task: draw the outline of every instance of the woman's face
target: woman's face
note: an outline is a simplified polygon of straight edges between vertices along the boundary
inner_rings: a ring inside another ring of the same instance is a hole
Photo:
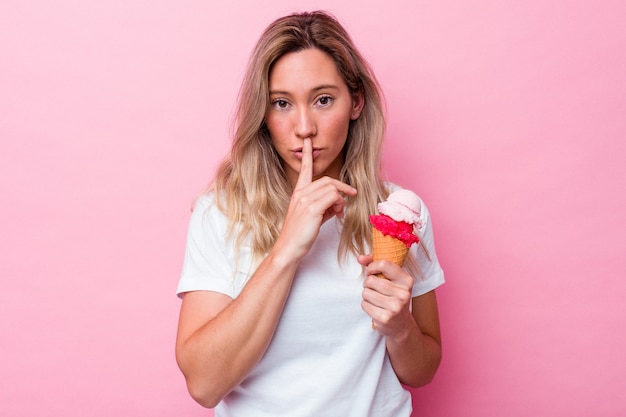
[[[286,54],[275,62],[269,76],[270,106],[265,118],[272,142],[283,162],[283,166],[290,184],[295,185],[301,165],[303,139],[311,138],[313,149],[313,180],[323,176],[338,178],[343,164],[343,148],[346,142],[350,120],[358,119],[363,105],[362,95],[351,95],[333,60],[325,53],[317,49],[308,49]]]

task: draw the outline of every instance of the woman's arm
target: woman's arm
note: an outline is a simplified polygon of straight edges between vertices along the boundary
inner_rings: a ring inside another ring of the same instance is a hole
[[[364,282],[363,299],[363,308],[372,318],[377,330],[386,337],[386,345],[393,368],[402,384],[416,387],[428,384],[436,374],[441,358],[441,340],[437,304],[435,292],[431,291],[421,296],[411,298],[413,278],[395,264],[385,261],[371,262],[371,256],[361,256],[358,261],[367,266],[367,276]],[[382,273],[389,279],[382,279],[376,276],[377,273]]]
[[[405,384],[414,387],[422,386],[431,382],[440,364],[442,352],[438,313],[435,291],[433,290],[421,296],[412,299],[412,315],[413,321],[407,319],[407,327],[404,332],[386,338],[386,344],[392,365],[400,381]]]
[[[273,335],[291,286],[297,263],[282,260],[279,255],[272,254],[265,259],[251,278],[238,297],[234,300],[225,295],[208,291],[189,292],[184,296],[181,308],[176,346],[176,356],[178,364],[185,377],[190,394],[197,402],[206,407],[213,407],[250,372],[264,353]]]

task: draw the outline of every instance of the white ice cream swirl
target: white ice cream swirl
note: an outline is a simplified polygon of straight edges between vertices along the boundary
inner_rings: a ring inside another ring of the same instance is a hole
[[[400,222],[400,221],[412,224],[417,228],[421,228],[420,214],[421,216],[421,200],[416,194],[409,190],[404,189],[400,189],[389,194],[387,200],[378,204],[378,209],[380,213],[390,217],[396,221]]]

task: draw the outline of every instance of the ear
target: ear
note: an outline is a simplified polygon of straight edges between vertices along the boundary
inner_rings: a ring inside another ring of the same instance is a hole
[[[352,95],[352,103],[351,120],[355,120],[359,118],[365,104],[365,98],[362,92],[357,92]]]

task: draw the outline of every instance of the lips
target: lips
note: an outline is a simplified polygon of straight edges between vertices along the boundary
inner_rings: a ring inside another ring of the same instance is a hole
[[[295,157],[300,160],[302,159],[302,147],[294,149],[292,151]],[[322,151],[322,148],[313,148],[312,152],[312,156],[314,160]]]

